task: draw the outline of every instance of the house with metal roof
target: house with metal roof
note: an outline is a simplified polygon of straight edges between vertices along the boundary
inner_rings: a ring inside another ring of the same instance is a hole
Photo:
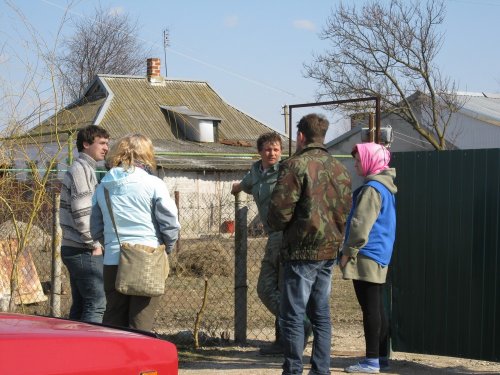
[[[247,170],[251,164],[252,157],[256,155],[255,144],[259,135],[274,130],[224,101],[210,86],[207,82],[173,79],[162,77],[159,70],[159,59],[148,59],[148,67],[147,76],[126,76],[99,74],[80,100],[68,106],[58,113],[31,130],[29,134],[55,134],[54,128],[58,130],[58,137],[64,136],[61,132],[69,130],[76,130],[90,124],[103,126],[114,140],[131,133],[143,133],[152,139],[160,167],[169,170],[200,171],[205,173],[209,171],[240,171]],[[43,140],[48,142],[55,141],[48,136]]]
[[[448,149],[469,149],[500,148],[500,94],[475,93],[459,92],[457,96],[461,106],[457,112],[451,114],[450,120],[445,133],[445,138]],[[391,152],[426,151],[434,150],[433,146],[426,140],[408,123],[394,114],[382,113],[381,127],[390,129],[391,137],[390,148]],[[366,138],[367,116],[362,116],[360,122],[353,118],[351,120],[351,129],[327,144],[327,149],[334,154],[350,154],[353,146]],[[356,176],[352,159],[343,159],[353,178],[353,186],[360,184],[361,180]],[[415,111],[419,117],[425,116],[425,111],[418,107],[417,102],[421,93],[416,93],[409,98],[410,103],[415,104]]]

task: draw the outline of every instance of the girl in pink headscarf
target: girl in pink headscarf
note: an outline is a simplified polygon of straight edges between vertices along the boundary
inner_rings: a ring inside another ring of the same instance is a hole
[[[366,348],[366,358],[357,364],[347,367],[345,371],[351,373],[377,373],[382,369],[388,369],[388,324],[382,299],[383,286],[385,282],[389,263],[391,258],[395,236],[396,223],[395,194],[397,190],[394,181],[396,173],[394,168],[389,168],[390,153],[384,146],[373,143],[356,144],[351,153],[355,159],[355,168],[357,173],[365,179],[364,184],[353,193],[353,204],[347,220],[346,232],[340,262],[343,278],[353,280],[355,292],[363,313],[363,320]]]

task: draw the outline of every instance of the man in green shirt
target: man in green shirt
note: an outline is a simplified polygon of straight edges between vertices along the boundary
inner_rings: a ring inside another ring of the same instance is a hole
[[[279,255],[283,232],[271,230],[267,223],[268,211],[271,195],[277,180],[282,149],[282,140],[279,134],[271,132],[260,135],[257,141],[257,149],[262,159],[253,164],[250,170],[240,182],[233,184],[231,192],[234,195],[242,191],[253,196],[265,231],[269,235],[265,250],[257,285],[257,293],[263,303],[276,318],[276,341],[270,345],[262,346],[259,353],[270,355],[283,353],[277,320],[279,314],[280,298],[279,282],[280,264]]]

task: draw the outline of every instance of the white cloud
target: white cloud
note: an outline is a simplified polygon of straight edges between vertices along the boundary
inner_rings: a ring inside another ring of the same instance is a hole
[[[295,28],[307,30],[311,31],[315,31],[316,30],[316,26],[315,25],[312,21],[306,20],[295,20],[294,22],[293,20],[293,25]]]
[[[224,26],[229,28],[233,28],[239,25],[239,20],[238,16],[234,15],[230,15],[232,16],[227,16],[224,20]]]

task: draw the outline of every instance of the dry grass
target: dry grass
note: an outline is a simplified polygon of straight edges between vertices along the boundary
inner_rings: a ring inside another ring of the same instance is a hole
[[[233,337],[234,327],[234,238],[216,238],[209,240],[183,241],[182,248],[175,260],[176,270],[167,281],[167,291],[163,298],[161,310],[157,316],[155,330],[163,334],[178,344],[190,344],[190,337],[188,332],[193,330],[196,314],[202,303],[204,281],[204,275],[210,275],[208,289],[208,301],[202,322],[202,330],[216,346],[221,343],[220,337]],[[267,238],[251,238],[248,242],[247,289],[248,312],[247,331],[249,340],[261,340],[268,341],[274,339],[274,317],[263,305],[257,295],[256,286],[265,244]],[[342,280],[340,270],[335,267],[332,288],[331,310],[332,324],[361,323],[361,313],[353,289],[352,282]],[[187,331],[180,335],[177,333]]]

